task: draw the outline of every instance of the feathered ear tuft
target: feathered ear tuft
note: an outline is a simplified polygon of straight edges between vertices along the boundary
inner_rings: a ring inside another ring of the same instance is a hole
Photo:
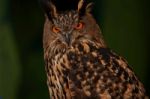
[[[88,5],[87,3],[86,9],[86,13],[90,13],[91,12],[93,7],[93,3],[89,3]]]
[[[56,7],[53,3],[52,0],[48,1],[50,0],[40,0],[40,3],[43,9],[46,14],[46,16],[50,19],[54,18],[52,17],[57,17],[57,11]]]
[[[82,16],[91,12],[93,4],[94,3],[88,3],[83,0],[79,0],[78,5],[78,9],[77,10],[80,16]]]
[[[84,0],[79,0],[78,7],[78,12],[80,12],[80,11],[83,6]]]

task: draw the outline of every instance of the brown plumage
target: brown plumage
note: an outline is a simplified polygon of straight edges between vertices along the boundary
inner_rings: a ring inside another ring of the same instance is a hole
[[[79,0],[79,4],[77,5],[77,9],[73,10],[68,10],[64,12],[57,11],[57,7],[51,2],[46,2],[45,6],[46,10],[46,19],[44,27],[43,43],[44,51],[44,57],[47,76],[47,83],[51,99],[112,99],[144,99],[149,98],[145,94],[145,90],[142,84],[135,75],[131,68],[128,65],[127,61],[123,58],[115,53],[110,49],[105,44],[99,27],[95,20],[90,12],[91,10],[91,3],[86,6],[82,6],[86,4],[84,4],[83,0]]]

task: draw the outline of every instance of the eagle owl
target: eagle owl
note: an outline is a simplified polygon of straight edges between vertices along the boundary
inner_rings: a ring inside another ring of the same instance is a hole
[[[44,26],[43,41],[44,55],[45,65],[47,77],[47,83],[49,91],[50,97],[52,99],[145,99],[149,98],[145,94],[145,90],[142,84],[138,79],[124,58],[118,55],[108,48],[103,39],[100,28],[93,17],[91,13],[91,7],[92,3],[85,3],[84,0],[75,0],[79,2],[76,5],[76,9],[68,9],[65,11],[58,11],[56,4],[51,1],[44,1],[44,6],[46,14],[45,15],[46,18]]]

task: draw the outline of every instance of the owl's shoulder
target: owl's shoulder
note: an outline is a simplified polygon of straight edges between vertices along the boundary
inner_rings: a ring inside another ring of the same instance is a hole
[[[70,82],[71,80],[73,87],[74,85],[73,90],[77,93],[81,93],[86,96],[93,98],[104,97],[102,98],[117,97],[119,98],[124,97],[129,97],[133,96],[136,97],[140,97],[145,96],[139,93],[144,92],[145,92],[143,86],[137,78],[132,70],[129,66],[126,60],[122,57],[118,55],[110,49],[108,48],[101,47],[95,44],[86,43],[82,43],[80,44],[75,46],[74,49],[70,50],[67,54],[69,62],[70,62],[71,70],[69,74]]]

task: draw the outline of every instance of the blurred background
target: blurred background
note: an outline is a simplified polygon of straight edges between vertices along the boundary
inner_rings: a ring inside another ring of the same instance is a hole
[[[46,83],[46,77],[43,59],[42,36],[43,27],[44,21],[44,15],[41,8],[38,0],[0,0],[0,96],[3,99],[48,99],[49,97],[48,91]],[[110,48],[111,48],[120,55],[124,56],[139,78],[144,84],[148,94],[150,95],[150,71],[149,73],[150,68],[149,64],[150,46],[150,42],[149,38],[150,32],[150,19],[149,21],[150,15],[149,4],[150,4],[149,0],[93,0],[94,4],[95,3],[93,11],[95,17],[102,30],[105,39]]]

